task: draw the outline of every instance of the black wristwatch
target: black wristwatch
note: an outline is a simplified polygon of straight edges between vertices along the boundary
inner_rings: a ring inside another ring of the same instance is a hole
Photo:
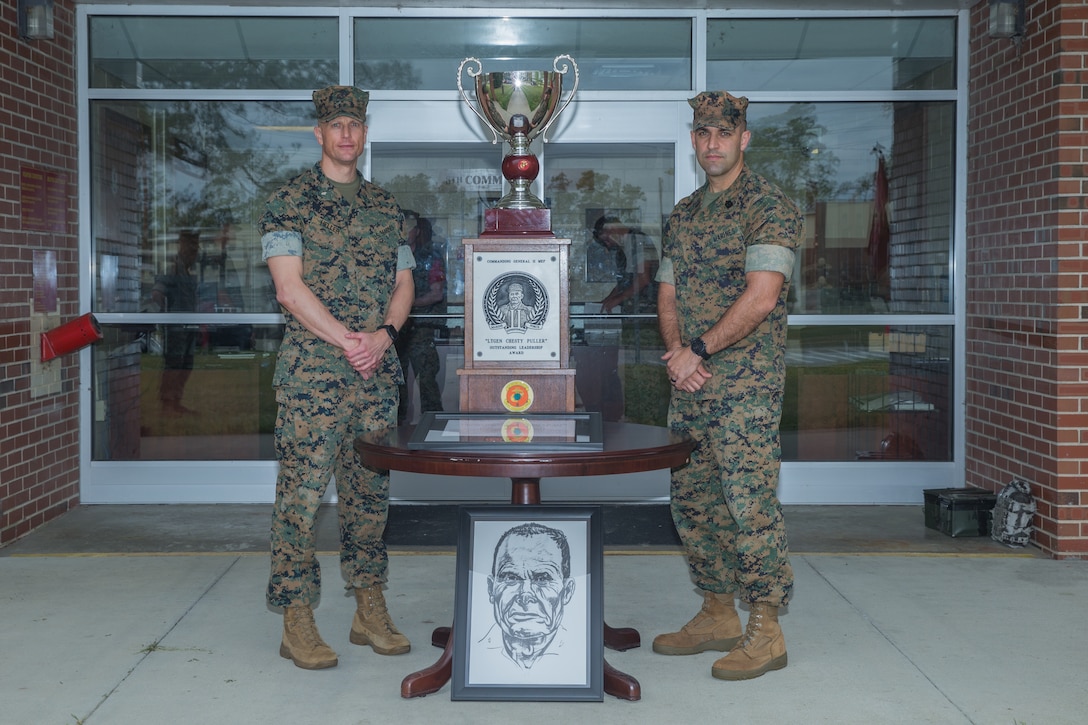
[[[709,360],[711,356],[708,352],[705,343],[699,336],[690,341],[690,350],[705,360]]]
[[[385,324],[378,327],[378,329],[384,329],[394,343],[398,340],[399,334],[397,330],[393,325],[389,324]]]

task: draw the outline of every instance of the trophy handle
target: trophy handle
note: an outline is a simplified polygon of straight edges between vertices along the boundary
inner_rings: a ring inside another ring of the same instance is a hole
[[[557,55],[553,62],[553,70],[564,76],[570,68],[573,67],[574,73],[574,83],[568,96],[565,101],[561,102],[553,116],[544,126],[541,131],[542,143],[548,143],[547,131],[569,104],[573,98],[579,83],[579,73],[577,65],[573,58],[569,55],[565,54]],[[562,70],[560,62],[558,62],[562,59],[568,60],[570,65],[562,64]]]
[[[480,60],[474,57],[468,57],[460,62],[457,73],[457,86],[463,100],[469,108],[487,127],[493,134],[492,144],[497,144],[499,137],[498,133],[492,126],[488,120],[475,106],[469,98],[462,84],[462,73],[467,63],[475,63],[476,69],[474,70],[470,67],[467,71],[470,78],[475,78],[482,74],[482,64]]]

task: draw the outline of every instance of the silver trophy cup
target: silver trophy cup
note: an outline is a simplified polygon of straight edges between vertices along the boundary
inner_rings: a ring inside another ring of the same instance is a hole
[[[487,124],[493,134],[493,145],[502,139],[511,146],[511,151],[502,161],[502,173],[511,186],[511,191],[496,203],[499,209],[531,209],[544,208],[543,202],[528,190],[539,172],[539,161],[530,150],[530,144],[538,135],[545,144],[548,129],[568,105],[577,89],[579,80],[577,65],[571,56],[563,54],[553,59],[553,71],[514,71],[483,73],[481,61],[473,57],[465,58],[458,67],[457,84],[462,98],[472,112]],[[475,79],[476,105],[471,100],[461,83],[467,65],[468,76]],[[569,96],[561,102],[562,79],[572,67],[574,74],[574,81]]]

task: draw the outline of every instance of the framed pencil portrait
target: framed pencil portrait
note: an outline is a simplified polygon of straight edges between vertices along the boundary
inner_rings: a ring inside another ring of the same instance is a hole
[[[451,700],[603,701],[603,554],[600,506],[579,505],[461,506],[457,560]]]

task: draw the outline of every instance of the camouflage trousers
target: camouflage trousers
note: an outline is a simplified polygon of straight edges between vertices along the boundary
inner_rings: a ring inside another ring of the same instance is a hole
[[[353,389],[328,391],[317,388],[277,388],[278,413],[275,431],[275,447],[279,468],[271,532],[271,571],[266,598],[271,606],[316,605],[320,596],[321,573],[315,550],[315,519],[331,476],[335,478],[340,541],[340,567],[348,589],[363,588],[386,581],[388,558],[383,538],[388,512],[388,473],[362,467],[352,443],[363,432],[395,425],[397,402],[396,386],[379,386],[365,391],[358,386]]]
[[[671,505],[673,520],[686,551],[689,568],[699,589],[716,593],[737,592],[742,601],[780,606],[789,601],[794,583],[783,516],[777,495],[780,461],[779,425],[781,414],[781,395],[760,395],[743,399],[679,400],[674,396],[669,409],[669,427],[690,435],[696,443],[689,464],[672,472]]]

